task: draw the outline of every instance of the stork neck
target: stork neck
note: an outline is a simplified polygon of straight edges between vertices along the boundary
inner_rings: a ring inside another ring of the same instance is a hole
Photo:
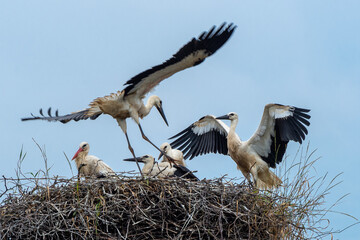
[[[238,119],[233,119],[232,121],[231,119],[230,127],[228,135],[228,137],[234,138],[234,137],[240,140],[235,131],[238,123]]]
[[[144,167],[142,169],[142,173],[146,175],[150,174],[154,166],[154,161],[150,161],[150,162],[145,163]]]
[[[152,108],[155,104],[155,103],[154,99],[150,97],[147,101],[147,102],[145,106],[143,105],[139,110],[139,116],[142,118],[148,115],[150,112]]]
[[[229,134],[230,132],[235,133],[235,129],[236,129],[238,123],[238,119],[233,119],[232,121],[231,119]]]
[[[78,169],[79,167],[85,158],[87,156],[88,152],[80,152],[76,158],[74,159],[77,166]]]

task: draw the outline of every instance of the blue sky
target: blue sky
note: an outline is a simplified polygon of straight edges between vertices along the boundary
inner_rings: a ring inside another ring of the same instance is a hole
[[[272,102],[292,105],[311,109],[311,124],[306,141],[321,159],[316,166],[315,174],[322,175],[328,172],[330,177],[343,172],[341,185],[333,190],[326,200],[329,205],[344,194],[350,193],[335,210],[348,213],[360,218],[359,154],[360,112],[360,3],[355,1],[245,1],[144,1],[1,1],[0,6],[0,99],[3,104],[0,123],[1,175],[13,176],[21,146],[28,155],[23,163],[24,172],[35,172],[43,167],[43,159],[32,139],[45,146],[52,174],[70,177],[71,172],[62,152],[72,157],[81,141],[89,141],[91,148],[91,153],[102,158],[116,171],[136,170],[136,166],[121,160],[130,156],[124,135],[114,119],[108,116],[101,116],[95,121],[84,121],[65,124],[40,121],[21,122],[20,118],[37,112],[40,107],[56,107],[63,114],[82,109],[93,99],[122,89],[124,83],[134,75],[167,59],[189,40],[214,25],[219,25],[225,21],[235,23],[238,27],[233,36],[225,46],[199,66],[179,73],[162,82],[153,93],[161,97],[170,126],[166,127],[158,113],[154,110],[142,123],[145,133],[158,145],[205,114],[222,115],[235,110],[239,115],[238,135],[245,140],[250,137],[259,124],[264,105]],[[242,177],[230,157],[207,155],[188,162],[189,169],[197,170],[200,178],[212,178],[227,174],[231,177]],[[156,150],[142,139],[134,122],[128,121],[128,132],[137,155],[151,154],[157,156]],[[356,221],[341,215],[330,215],[333,227],[340,229]],[[339,239],[354,239],[360,231],[359,225],[334,236]],[[298,144],[290,142],[287,153],[291,159],[299,148]]]

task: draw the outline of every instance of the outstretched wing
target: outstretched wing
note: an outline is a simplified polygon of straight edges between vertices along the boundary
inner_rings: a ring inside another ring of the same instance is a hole
[[[306,114],[311,110],[290,106],[286,106],[279,104],[267,104],[265,107],[261,122],[257,130],[249,140],[244,143],[251,147],[255,152],[261,156],[263,160],[269,164],[269,166],[275,168],[276,164],[282,161],[283,156],[286,150],[287,144],[290,140],[292,140],[301,144],[308,132],[305,126],[309,126],[310,122],[306,119],[310,119],[310,115]]]
[[[31,114],[32,117],[24,118],[20,119],[23,121],[33,120],[37,120],[57,121],[64,123],[66,123],[72,120],[76,121],[89,119],[93,120],[100,116],[103,112],[94,113],[96,114],[89,115],[89,109],[87,109],[60,116],[58,114],[58,110],[55,111],[55,115],[53,116],[51,112],[51,108],[49,108],[47,112],[48,116],[45,116],[42,109],[40,109],[39,114],[40,112],[40,116],[35,116]]]
[[[184,46],[168,60],[161,64],[153,67],[133,77],[124,84],[126,86],[125,91],[125,96],[136,93],[139,96],[143,96],[157,85],[163,80],[180,71],[190,67],[198,65],[208,57],[215,53],[219,48],[223,46],[226,41],[230,38],[236,27],[232,23],[226,26],[224,22],[217,30],[215,26],[211,28],[209,32],[204,32],[196,39],[194,38]]]
[[[23,121],[34,120],[61,121],[59,122],[66,123],[72,120],[76,121],[89,119],[93,120],[100,116],[100,115],[104,113],[102,109],[107,110],[108,108],[112,108],[115,103],[119,101],[119,99],[123,97],[123,92],[119,91],[103,97],[96,98],[89,104],[89,108],[79,111],[64,115],[60,116],[58,114],[58,110],[55,111],[55,115],[53,116],[50,107],[47,112],[48,116],[45,116],[42,109],[39,110],[40,116],[35,116],[31,114],[32,117],[24,118],[20,119]],[[102,108],[100,110],[100,105]]]
[[[228,154],[227,141],[227,136],[229,131],[229,127],[220,120],[217,120],[213,115],[208,115],[203,117],[179,133],[169,139],[176,139],[170,144],[173,148],[177,148],[183,152],[185,159],[189,158],[192,159],[199,155],[210,153],[218,153],[226,155]]]

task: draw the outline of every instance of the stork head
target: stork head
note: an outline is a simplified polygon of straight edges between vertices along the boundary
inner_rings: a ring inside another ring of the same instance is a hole
[[[89,152],[89,144],[86,142],[81,142],[79,148],[75,154],[72,159],[73,160],[78,157],[78,155],[82,152],[86,154]]]
[[[150,97],[149,100],[152,104],[152,105],[156,107],[166,124],[168,127],[168,123],[165,115],[163,109],[162,105],[162,101],[158,96],[154,95]]]
[[[231,112],[227,114],[216,118],[217,119],[229,120],[233,121],[231,120],[236,120],[238,119],[238,115],[234,112]]]
[[[166,153],[170,151],[172,149],[170,144],[166,142],[164,143],[160,146],[160,150],[164,151]]]
[[[133,158],[122,159],[124,160],[122,161],[128,161],[135,162],[137,160],[139,162],[146,163],[144,164],[150,163],[154,163],[155,159],[153,156],[149,155],[143,155],[145,156],[137,157],[136,160]]]
[[[169,143],[166,142],[164,143],[160,146],[160,149],[162,152],[160,152],[158,159],[159,159],[163,156],[163,152],[167,153],[172,149]]]

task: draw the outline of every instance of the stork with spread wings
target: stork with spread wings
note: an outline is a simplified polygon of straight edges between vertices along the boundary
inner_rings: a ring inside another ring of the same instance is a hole
[[[59,116],[57,110],[53,117],[51,113],[51,107],[48,111],[48,116],[44,116],[42,109],[40,111],[40,116],[34,116],[26,118],[22,118],[22,121],[35,120],[60,121],[66,123],[72,120],[76,121],[89,119],[94,120],[103,114],[107,114],[113,117],[118,123],[125,135],[127,140],[128,146],[134,158],[136,159],[134,151],[130,143],[127,133],[126,118],[132,118],[138,124],[142,137],[160,151],[161,150],[145,136],[139,121],[150,113],[151,109],[155,106],[163,118],[166,124],[168,124],[162,106],[162,102],[159,97],[154,95],[149,98],[145,106],[143,100],[148,93],[163,80],[182,70],[195,66],[203,62],[205,59],[213,54],[226,43],[233,33],[236,27],[236,25],[223,23],[219,28],[213,27],[207,32],[203,32],[198,38],[194,38],[186,44],[176,53],[172,57],[161,64],[153,67],[133,77],[124,84],[126,87],[121,91],[102,97],[97,98],[90,103],[88,108],[67,115]]]
[[[234,160],[246,179],[250,181],[250,173],[252,176],[256,187],[265,189],[279,186],[282,182],[268,167],[275,168],[277,163],[281,162],[285,153],[288,142],[292,140],[301,144],[308,132],[305,126],[309,126],[310,115],[306,114],[311,110],[277,104],[267,104],[264,109],[262,118],[259,127],[250,139],[246,141],[241,141],[235,130],[238,123],[238,115],[233,112],[217,118],[211,115],[207,115],[191,125],[170,139],[175,139],[171,144],[172,148],[177,148],[183,151],[185,159],[190,158],[209,153],[218,153],[230,156]],[[230,128],[219,119],[231,120]]]

